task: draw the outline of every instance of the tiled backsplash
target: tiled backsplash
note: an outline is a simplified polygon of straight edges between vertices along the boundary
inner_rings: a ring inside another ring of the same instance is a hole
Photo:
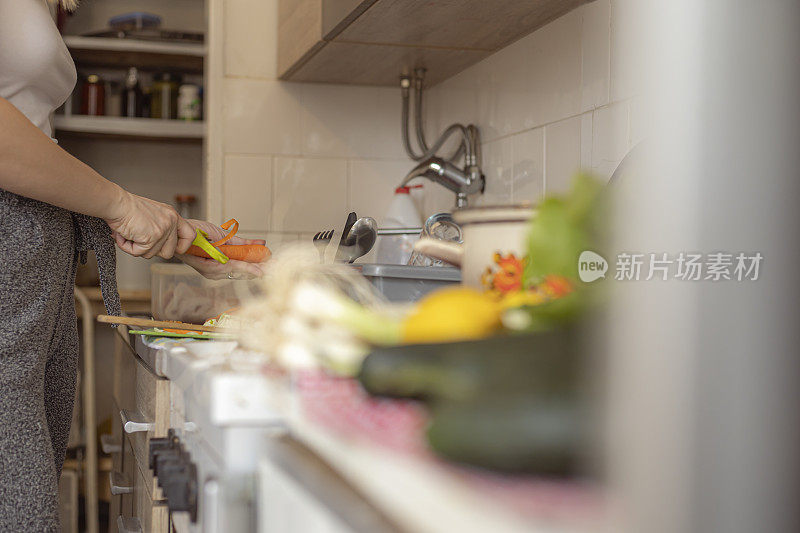
[[[398,88],[385,88],[287,83],[275,80],[277,0],[212,0],[212,12],[223,13],[222,39],[211,39],[211,46],[221,46],[224,62],[219,79],[210,79],[210,90],[223,91],[219,112],[210,111],[209,121],[219,121],[222,150],[209,155],[223,159],[221,164],[208,166],[212,172],[221,172],[220,197],[208,206],[212,218],[238,217],[246,235],[265,235],[274,243],[308,235],[326,228],[340,227],[348,211],[379,217],[391,200],[393,189],[414,163],[404,155],[400,135],[400,96]],[[480,204],[536,201],[544,192],[565,190],[573,173],[582,167],[608,177],[636,139],[632,113],[638,112],[627,73],[622,71],[626,62],[614,61],[618,5],[632,0],[596,0],[553,22],[426,92],[428,138],[452,122],[475,123],[482,132],[484,170],[487,177],[486,194],[476,200]],[[426,182],[422,210],[427,214],[452,208],[453,194]]]
[[[483,142],[483,162],[487,180],[486,194],[476,200],[481,204],[536,201],[545,193],[568,189],[572,176],[581,168],[607,178],[637,139],[631,135],[630,121],[632,90],[630,81],[622,88],[615,83],[617,77],[611,57],[623,43],[617,43],[614,20],[625,7],[622,0],[597,0],[562,17],[430,90],[428,109],[435,117],[434,123],[439,130],[452,122],[472,122],[480,126]]]

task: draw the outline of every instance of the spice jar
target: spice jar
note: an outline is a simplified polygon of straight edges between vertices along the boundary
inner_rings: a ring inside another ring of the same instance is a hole
[[[151,92],[151,111],[150,115],[152,118],[173,119],[177,119],[177,107],[178,89],[181,77],[170,73],[159,73],[154,76]]]
[[[83,86],[82,92],[81,113],[85,115],[104,115],[105,93],[104,84],[99,76],[94,74],[88,76]]]
[[[201,103],[198,85],[188,84],[180,85],[177,105],[178,109],[178,118],[182,120],[192,121],[200,119],[201,113]]]
[[[175,201],[176,209],[181,217],[185,219],[189,219],[194,218],[194,209],[196,202],[196,197],[192,194],[179,194],[175,196]]]

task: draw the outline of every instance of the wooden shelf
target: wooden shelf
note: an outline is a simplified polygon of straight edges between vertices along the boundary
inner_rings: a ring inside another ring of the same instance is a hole
[[[158,119],[73,115],[55,115],[54,126],[57,134],[64,133],[89,136],[108,136],[122,138],[161,140],[201,141],[205,133],[205,123],[197,121],[193,122],[177,120],[166,120]]]
[[[439,83],[590,0],[463,0],[458,2],[418,0],[280,0],[279,16],[278,72],[281,79],[295,81],[396,86],[400,74],[411,74],[415,68],[422,67],[428,69],[427,85]]]
[[[77,65],[93,67],[127,68],[133,66],[142,69],[157,70],[166,69],[188,73],[202,73],[206,49],[205,44],[161,42],[125,39],[72,36],[64,36],[64,41]]]

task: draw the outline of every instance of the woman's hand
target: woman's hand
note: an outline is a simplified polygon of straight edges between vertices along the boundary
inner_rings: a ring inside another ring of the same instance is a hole
[[[120,249],[133,256],[140,256],[148,259],[157,256],[168,259],[177,253],[182,254],[188,249],[195,236],[195,232],[190,224],[179,216],[175,209],[168,205],[119,189],[119,199],[114,204],[111,217],[105,219],[111,228],[116,242]]]
[[[205,277],[211,279],[251,279],[260,277],[264,274],[259,264],[234,260],[230,260],[226,263],[222,264],[212,259],[185,254],[178,256],[182,261],[191,266]],[[202,230],[209,236],[209,240],[213,242],[223,238],[229,232],[209,222],[196,220],[186,220],[193,228]],[[249,244],[267,244],[263,239],[246,239],[235,236],[224,244],[238,245]]]

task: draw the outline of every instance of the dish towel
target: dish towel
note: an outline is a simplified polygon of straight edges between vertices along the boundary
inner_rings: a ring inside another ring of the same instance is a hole
[[[73,213],[73,220],[75,228],[76,249],[80,263],[85,264],[87,260],[87,252],[94,249],[98,265],[101,291],[107,315],[121,316],[121,305],[116,282],[116,253],[115,244],[111,230],[107,223],[101,219],[81,214]]]

